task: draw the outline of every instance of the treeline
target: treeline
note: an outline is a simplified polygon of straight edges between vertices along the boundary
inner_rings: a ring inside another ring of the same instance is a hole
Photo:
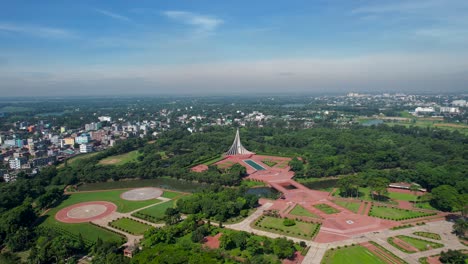
[[[222,222],[232,217],[235,217],[241,215],[248,215],[248,209],[252,209],[258,205],[258,198],[256,195],[246,194],[247,189],[243,186],[239,188],[226,188],[214,187],[195,194],[185,199],[179,199],[177,202],[177,209],[181,212],[187,214],[198,214],[207,219],[213,218],[214,220]]]
[[[391,181],[404,181],[417,182],[429,189],[445,184],[453,186],[467,186],[466,174],[468,170],[468,137],[457,132],[415,127],[407,128],[399,126],[391,127],[384,125],[376,127],[367,127],[355,126],[345,129],[321,126],[311,129],[292,130],[272,127],[241,129],[241,137],[246,148],[254,152],[281,156],[300,157],[302,161],[293,165],[297,178],[322,177],[360,173],[377,173]],[[117,166],[103,166],[98,164],[99,159],[112,153],[123,153],[112,149],[107,152],[82,161],[79,166],[69,166],[59,172],[64,183],[72,181],[97,182],[111,179],[118,180],[124,178],[155,178],[163,176],[227,185],[236,185],[239,181],[239,177],[224,170],[211,169],[204,173],[193,173],[189,169],[198,163],[218,156],[229,148],[235,134],[234,129],[223,127],[206,127],[203,132],[191,134],[186,129],[175,129],[161,134],[154,144],[147,144],[138,149],[142,155],[139,161]]]

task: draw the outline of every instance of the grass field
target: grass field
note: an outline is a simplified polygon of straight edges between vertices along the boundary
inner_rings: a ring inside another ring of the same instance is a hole
[[[141,235],[149,229],[152,228],[151,226],[134,220],[129,218],[120,218],[109,223],[109,225],[115,228],[126,232],[132,234],[137,235]]]
[[[94,153],[80,154],[78,155],[68,159],[67,161],[67,165],[71,167],[73,167],[76,162],[82,160],[93,157],[94,156],[98,154],[100,152],[92,152]],[[65,165],[65,163],[63,162],[56,167],[59,168],[63,168]]]
[[[374,200],[370,193],[370,188],[364,187],[360,187],[359,190],[359,198],[360,200],[371,201],[376,201],[384,203],[393,204],[398,204],[397,202],[390,199],[384,200]],[[339,197],[341,198],[339,190],[332,195]]]
[[[443,244],[432,242],[430,241],[417,238],[409,237],[410,236],[399,235],[398,238],[411,245],[418,249],[420,251],[425,251],[431,249],[443,247]],[[428,246],[429,244],[429,248]]]
[[[110,191],[84,192],[80,192],[71,194],[60,206],[64,204],[70,205],[83,202],[94,201],[108,201],[113,203],[117,205],[117,211],[119,212],[126,213],[138,209],[142,207],[161,202],[161,200],[157,199],[148,200],[144,201],[128,201],[120,198],[121,194],[128,190],[112,190]]]
[[[255,187],[264,187],[267,185],[264,182],[248,180],[243,180],[241,183],[242,186],[245,186],[250,188]]]
[[[432,210],[437,210],[437,209],[431,206],[429,202],[425,202],[421,203],[417,203],[416,202],[415,207],[423,209]]]
[[[169,208],[173,208],[175,204],[175,201],[166,201],[168,202],[161,203],[156,205],[137,212],[132,215],[132,216],[146,220],[152,222],[157,223],[162,221],[164,217],[166,209]]]
[[[386,264],[386,262],[381,259],[373,253],[363,246],[357,245],[333,250],[328,250],[322,260],[321,264],[340,264],[344,263],[349,264]]]
[[[314,207],[323,212],[327,214],[330,214],[339,213],[340,211],[326,204],[317,204],[312,206],[314,206]]]
[[[277,163],[276,161],[269,159],[265,159],[261,161],[263,162],[261,163],[263,163],[268,166],[271,167],[275,166]]]
[[[283,235],[301,238],[310,238],[314,236],[318,231],[321,225],[314,223],[308,223],[300,221],[296,221],[295,220],[296,224],[292,226],[284,226],[283,221],[285,219],[267,216],[263,216],[259,221],[255,222],[254,227],[263,230],[270,232],[277,233]]]
[[[141,155],[140,154],[137,150],[118,155],[112,156],[110,156],[99,161],[99,164],[104,165],[122,165],[131,162],[137,162],[137,158]]]
[[[428,232],[415,232],[412,234],[419,236],[432,239],[437,240],[441,240],[441,236],[439,234]]]
[[[372,206],[371,211],[370,209],[369,216],[370,216],[398,221],[427,216],[435,214],[436,213],[429,213],[411,210],[382,206]]]
[[[388,195],[391,199],[406,201],[415,201],[417,200],[417,196],[412,194],[407,193],[389,192]]]
[[[217,165],[218,168],[221,169],[225,169],[230,167],[234,165],[237,162],[230,161],[226,161],[222,163]]]
[[[202,164],[206,165],[208,166],[213,164],[224,159],[224,157],[223,156],[219,156],[217,157],[216,157],[207,161],[203,162]]]
[[[44,221],[39,226],[45,228],[50,228],[62,233],[69,233],[73,235],[77,236],[81,233],[85,239],[94,243],[98,238],[100,238],[105,241],[110,241],[121,242],[122,237],[114,233],[102,228],[93,225],[89,223],[77,223],[73,224],[63,223],[55,220],[55,214],[60,210],[68,206],[84,201],[89,201],[94,199],[84,199],[84,196],[80,195],[76,196],[72,194],[68,199],[64,200],[60,205],[55,208],[53,208],[43,217]]]
[[[353,202],[338,200],[334,200],[333,202],[338,205],[348,209],[353,212],[356,213],[357,213],[360,207],[361,203],[359,202]]]
[[[320,217],[313,213],[307,210],[301,206],[300,205],[296,205],[293,210],[290,211],[289,214],[293,215],[309,217],[320,218]]]
[[[172,199],[181,195],[182,195],[182,193],[170,191],[164,191],[162,195],[161,195],[162,197]]]

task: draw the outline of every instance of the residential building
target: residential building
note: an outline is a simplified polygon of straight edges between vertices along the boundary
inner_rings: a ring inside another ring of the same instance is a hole
[[[86,144],[90,142],[90,135],[86,133],[84,133],[79,136],[78,135],[75,139],[75,142],[78,144]]]
[[[21,167],[27,163],[27,158],[25,157],[16,157],[14,158],[10,158],[9,161],[9,165],[11,169],[17,170],[23,168]]]
[[[91,145],[87,144],[81,144],[80,147],[80,153],[89,153],[93,151],[93,149]]]

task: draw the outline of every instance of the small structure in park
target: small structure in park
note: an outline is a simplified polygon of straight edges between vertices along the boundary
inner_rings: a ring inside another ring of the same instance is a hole
[[[239,129],[237,129],[236,135],[233,143],[229,150],[225,153],[226,156],[243,155],[251,155],[255,154],[255,153],[248,151],[241,143],[240,138]]]

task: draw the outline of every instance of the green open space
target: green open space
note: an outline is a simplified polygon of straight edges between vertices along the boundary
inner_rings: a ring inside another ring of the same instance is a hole
[[[173,208],[175,205],[175,201],[168,201],[150,207],[136,212],[132,214],[132,216],[148,221],[155,223],[158,223],[163,221],[165,214],[167,208]]]
[[[177,197],[184,194],[181,193],[172,191],[167,191],[165,190],[161,196],[165,198],[167,198],[171,199]]]
[[[398,221],[416,218],[434,215],[437,213],[431,213],[418,211],[414,210],[402,209],[393,207],[381,206],[375,206],[374,204],[369,212],[369,216],[370,216]]]
[[[403,235],[398,235],[396,237],[421,251],[425,251],[431,249],[439,248],[444,246],[443,244],[437,243],[422,239],[412,237]],[[405,252],[405,250],[402,250],[399,246],[395,246],[399,249]]]
[[[410,201],[416,201],[417,199],[417,195],[412,194],[408,193],[393,192],[389,192],[388,195],[388,197],[395,200]]]
[[[263,182],[259,181],[248,180],[244,179],[241,183],[242,186],[245,186],[250,188],[255,187],[264,187],[267,185]]]
[[[215,157],[210,159],[203,162],[202,164],[206,165],[208,166],[213,164],[224,159],[226,157],[222,156],[217,156]]]
[[[331,250],[327,251],[321,262],[323,264],[340,264],[344,263],[349,264],[376,264],[380,263],[385,264],[387,263],[372,252],[366,248],[359,245],[354,245],[356,246],[351,246],[343,248]]]
[[[295,225],[290,226],[286,226],[283,224],[284,218],[279,218],[268,216],[261,216],[253,225],[253,227],[259,229],[283,235],[295,237],[300,238],[312,238],[317,234],[321,224],[299,221],[295,220]]]
[[[67,158],[66,164],[67,162],[67,166],[71,166],[72,167],[76,165],[78,161],[87,159],[92,157],[98,154],[100,152],[94,152],[92,153],[80,154],[68,159]],[[57,168],[63,168],[65,165],[65,163],[62,163],[58,165]]]
[[[340,200],[333,200],[334,203],[347,209],[355,213],[357,213],[361,205],[361,203],[359,202],[346,201]]]
[[[441,236],[440,235],[436,233],[426,232],[418,231],[420,232],[415,232],[412,234],[419,236],[432,239],[437,240],[441,240]]]
[[[91,192],[72,193],[56,207],[51,209],[44,217],[44,221],[40,224],[40,228],[50,228],[62,233],[66,233],[77,236],[81,233],[86,240],[93,243],[99,238],[108,241],[115,241],[119,242],[123,239],[121,236],[105,229],[88,223],[63,223],[56,220],[55,215],[59,210],[77,203],[93,201],[106,201],[111,202],[117,205],[117,211],[125,213],[125,212],[129,212],[145,206],[162,202],[158,199],[154,199],[145,201],[129,201],[121,199],[120,195],[127,190],[115,190],[111,191]]]
[[[432,206],[429,202],[416,202],[414,206],[418,208],[430,210],[438,210]]]
[[[277,163],[277,162],[271,159],[266,159],[262,160],[262,162],[263,163],[268,166],[271,167],[275,166]]]
[[[319,216],[307,210],[301,206],[300,205],[296,205],[289,213],[289,214],[299,216],[311,217],[316,218],[320,218]]]
[[[104,165],[122,165],[131,162],[138,162],[137,158],[141,155],[137,150],[126,153],[107,157],[99,161],[99,164]]]
[[[333,214],[341,212],[339,210],[332,207],[326,204],[315,204],[314,207],[323,212],[327,214]]]
[[[158,199],[154,199],[142,201],[130,201],[120,198],[121,194],[128,190],[111,190],[109,191],[83,192],[79,192],[71,194],[66,200],[64,200],[60,206],[64,205],[64,207],[66,206],[83,202],[96,201],[106,201],[114,203],[117,207],[117,211],[124,213],[130,212],[140,208],[146,206],[153,204],[163,202]]]
[[[115,228],[134,235],[141,235],[145,233],[148,229],[153,228],[149,225],[129,218],[120,218],[109,223],[109,225]]]
[[[225,169],[230,167],[234,165],[236,163],[232,161],[225,161],[221,163],[216,166],[220,169]]]
[[[375,196],[375,197],[372,196],[370,190],[370,188],[366,187],[359,187],[359,200],[372,201],[377,201],[382,203],[397,204],[399,204],[397,202],[392,200],[385,196],[381,197],[383,199],[378,199],[379,197]],[[338,191],[334,193],[333,192],[333,196],[342,197],[339,191]],[[348,197],[343,197],[346,198]]]

